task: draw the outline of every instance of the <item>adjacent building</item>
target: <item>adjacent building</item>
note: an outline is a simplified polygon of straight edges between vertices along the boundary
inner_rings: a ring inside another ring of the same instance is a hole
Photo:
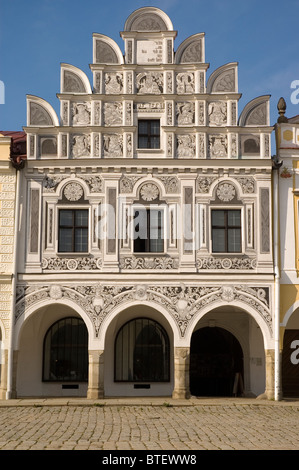
[[[17,227],[16,222],[18,218],[16,212],[16,200],[18,200],[18,192],[20,175],[17,169],[22,169],[26,151],[26,136],[25,132],[6,132],[0,132],[0,399],[6,399],[9,386],[8,382],[11,376],[8,371],[9,364],[12,364],[12,322],[14,317],[15,297],[17,279],[16,256],[15,247],[17,243],[16,234]]]
[[[277,164],[273,172],[273,189],[274,199],[273,212],[275,216],[275,230],[278,249],[275,263],[279,296],[276,303],[279,307],[277,318],[277,331],[279,331],[277,346],[280,356],[277,375],[278,379],[278,397],[299,397],[299,376],[298,372],[299,354],[299,285],[298,218],[299,184],[299,115],[288,119],[285,115],[286,109],[285,99],[281,98],[278,104],[279,117],[275,126],[276,140],[276,157]]]
[[[16,246],[16,300],[10,333],[12,340],[8,387],[1,383],[8,396],[80,396],[92,398],[116,396],[170,396],[174,397],[234,395],[274,397],[275,311],[271,198],[272,192],[271,126],[269,120],[269,95],[257,97],[239,111],[238,64],[232,61],[208,74],[209,65],[205,59],[205,33],[194,34],[175,47],[176,32],[169,17],[158,8],[144,7],[133,12],[126,21],[121,36],[124,42],[124,54],[113,39],[101,34],[93,34],[92,84],[84,72],[73,65],[61,63],[60,115],[42,98],[27,95],[27,161],[22,173],[18,203],[18,242]],[[7,331],[1,323],[2,336]]]

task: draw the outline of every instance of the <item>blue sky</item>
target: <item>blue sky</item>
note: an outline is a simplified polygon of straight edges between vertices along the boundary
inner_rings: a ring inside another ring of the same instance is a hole
[[[190,35],[202,32],[206,33],[206,60],[210,65],[208,76],[218,67],[229,62],[239,62],[239,92],[243,94],[239,104],[239,114],[249,100],[261,95],[271,94],[271,125],[277,121],[277,101],[283,95],[288,106],[286,115],[290,117],[299,114],[299,104],[292,104],[291,95],[294,91],[291,87],[292,82],[299,79],[299,60],[298,56],[299,42],[299,0],[249,0],[245,1],[235,0],[112,0],[108,1],[98,0],[0,0],[0,80],[5,84],[5,104],[0,104],[0,130],[21,130],[26,123],[26,94],[36,95],[48,101],[59,115],[59,101],[56,95],[60,89],[60,63],[69,63],[82,69],[92,79],[89,65],[92,61],[92,33],[103,33],[115,40],[123,50],[123,42],[118,32],[123,30],[125,21],[134,10],[146,6],[158,7],[168,14],[178,35],[175,41],[175,49]]]

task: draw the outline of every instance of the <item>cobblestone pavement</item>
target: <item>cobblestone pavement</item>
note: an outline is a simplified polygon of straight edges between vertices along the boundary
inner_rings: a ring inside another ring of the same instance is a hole
[[[154,450],[158,451],[223,450],[299,450],[299,402],[277,402],[236,399],[168,401],[164,399],[158,400],[112,400],[91,402],[86,400],[35,400],[12,400],[0,402],[0,450]]]

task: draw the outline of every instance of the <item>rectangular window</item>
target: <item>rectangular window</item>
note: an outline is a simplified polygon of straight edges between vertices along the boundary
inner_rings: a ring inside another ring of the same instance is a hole
[[[241,210],[220,210],[212,210],[212,251],[215,253],[240,253],[242,245],[241,242]]]
[[[88,209],[60,209],[59,212],[59,223],[58,252],[88,252]]]
[[[141,253],[159,253],[164,252],[164,214],[163,210],[153,209],[140,209],[134,211],[134,252]]]
[[[160,149],[160,120],[138,120],[138,148],[143,149]]]

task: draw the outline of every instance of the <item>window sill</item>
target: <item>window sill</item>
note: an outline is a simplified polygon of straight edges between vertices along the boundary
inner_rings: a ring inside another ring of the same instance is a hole
[[[228,256],[226,257],[233,256],[243,256],[246,254],[243,252],[211,252],[212,256]]]
[[[90,256],[90,252],[57,252],[57,256],[60,257],[65,257],[63,256],[70,257],[74,257],[74,256],[78,257],[82,256],[83,257]]]
[[[161,153],[163,151],[160,147],[159,149],[153,148],[136,148],[137,152],[144,153],[150,152],[151,153]]]
[[[164,252],[134,252],[131,254],[138,256],[164,256],[168,253]]]

